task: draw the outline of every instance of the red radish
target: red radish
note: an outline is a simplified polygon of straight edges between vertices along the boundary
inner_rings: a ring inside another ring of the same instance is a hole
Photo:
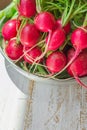
[[[57,29],[56,30],[52,32],[52,35],[48,46],[48,50],[53,50],[53,51],[59,48],[64,42],[66,38],[65,35],[64,30],[61,28]],[[46,40],[47,42],[47,39]]]
[[[38,29],[43,32],[47,32],[51,31],[54,27],[56,22],[54,17],[51,13],[47,12],[41,12],[43,13],[39,13],[36,17],[35,20],[35,24]]]
[[[18,6],[18,10],[20,15],[27,17],[29,17],[29,18],[35,15],[36,11],[36,5],[35,0],[20,0],[20,2]]]
[[[71,42],[73,45],[75,49],[76,50],[74,55],[70,61],[69,62],[67,66],[69,66],[75,59],[80,53],[83,49],[87,48],[87,31],[83,30],[85,29],[83,28],[84,29],[78,28],[75,30],[74,31],[71,36]]]
[[[8,57],[13,60],[17,60],[19,58],[21,58],[19,57],[23,55],[23,47],[21,43],[16,43],[16,39],[13,39],[9,41],[5,49],[5,51]]]
[[[67,69],[68,73],[72,76],[74,76],[78,83],[82,86],[86,87],[87,89],[87,86],[82,83],[78,77],[82,77],[87,75],[87,49],[86,49],[82,51],[79,55]],[[68,61],[72,58],[75,53],[75,51],[73,48],[69,50],[67,55],[68,57]]]
[[[46,65],[49,71],[54,74],[55,73],[59,72],[62,68],[63,69],[66,64],[66,55],[65,57],[64,53],[60,52],[54,52],[50,54],[46,60]]]
[[[68,61],[72,59],[71,58],[74,56],[75,52],[75,49],[73,48],[69,48],[68,51],[67,55]]]
[[[47,43],[44,51],[41,56],[37,57],[37,61],[38,60],[42,59],[47,52],[49,44],[51,37],[53,27],[54,28],[56,21],[54,17],[51,13],[47,12],[41,12],[43,13],[39,13],[36,17],[35,20],[35,24],[38,29],[43,32],[49,32]]]
[[[71,26],[69,21],[64,27],[62,27],[62,23],[61,19],[58,19],[56,23],[55,28],[63,28],[66,34],[68,34],[70,32]]]
[[[78,28],[75,30],[74,31],[71,36],[71,41],[75,49],[78,49],[80,51],[83,49],[87,48],[87,31],[83,30],[84,28],[83,29],[79,28]]]
[[[3,36],[5,40],[9,40],[14,37],[16,37],[17,31],[17,27],[19,27],[20,23],[20,21],[15,20],[17,19],[11,19],[13,20],[8,20],[4,25],[2,29],[2,36]]]
[[[84,30],[84,28],[82,29],[83,28],[78,28],[72,32],[71,37],[71,41],[75,49],[75,51],[74,55],[64,68],[58,73],[56,74],[58,75],[68,67],[77,57],[83,49],[87,48],[87,31]]]
[[[34,24],[28,24],[24,26],[20,34],[20,39],[21,43],[25,46],[31,47],[37,43],[40,37],[40,33]]]
[[[24,53],[26,54],[24,55],[24,60],[30,64],[32,64],[34,62],[38,56],[40,56],[42,53],[41,49],[39,47],[36,47],[30,50],[29,50],[30,48],[27,47],[24,47]],[[40,62],[41,60],[36,61],[36,63]],[[29,51],[28,50],[29,50]],[[28,51],[28,52],[27,51]],[[27,52],[27,53],[26,52]]]

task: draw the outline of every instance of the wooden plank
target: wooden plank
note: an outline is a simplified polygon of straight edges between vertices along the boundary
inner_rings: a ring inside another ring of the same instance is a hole
[[[81,87],[78,87],[78,84],[75,88],[75,86],[53,86],[45,84],[35,83],[35,84],[32,96],[32,109],[30,119],[31,117],[31,123],[27,123],[30,125],[27,125],[26,130],[61,130],[80,130],[80,101]],[[29,115],[30,115],[30,113],[26,113]],[[28,117],[29,119],[29,116]]]
[[[80,119],[80,124],[81,122],[80,126],[81,124],[81,130],[87,130],[87,90],[83,88],[82,89],[82,95],[81,102],[81,106]]]

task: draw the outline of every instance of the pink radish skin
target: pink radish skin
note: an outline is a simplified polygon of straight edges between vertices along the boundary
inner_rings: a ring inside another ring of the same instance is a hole
[[[13,39],[9,41],[5,49],[5,51],[8,57],[13,60],[16,60],[21,57],[19,56],[22,56],[23,54],[23,48],[22,44],[18,43],[20,44],[17,44],[15,39]]]
[[[81,28],[77,28],[76,31],[75,29],[71,36],[71,41],[75,49],[79,48],[77,49],[82,50],[86,48],[87,48],[87,32],[86,32],[82,29]]]
[[[72,76],[73,76],[73,71],[74,73],[74,74],[80,77],[87,75],[87,61],[86,63],[87,55],[87,50],[83,50],[79,55],[74,61],[67,69],[68,69],[68,73]],[[68,52],[68,61],[71,59],[75,52],[75,50],[74,49],[70,49]]]
[[[64,31],[62,28],[58,28],[60,29],[56,29],[56,30],[52,32],[52,35],[48,46],[48,50],[53,50],[53,51],[59,48],[64,42],[66,38]],[[46,40],[47,42],[48,37]]]
[[[59,72],[63,67],[64,69],[64,67],[66,64],[66,56],[61,52],[52,52],[54,53],[50,54],[46,60],[46,65],[49,71],[53,74]]]
[[[62,27],[61,19],[58,19],[56,22],[55,28],[63,28],[65,32],[67,35],[70,31],[71,27],[71,25],[69,21],[64,27]]]
[[[70,48],[68,51],[67,55],[68,61],[72,59],[71,58],[74,56],[75,52],[75,49],[74,48]]]
[[[78,77],[82,77],[87,75],[87,61],[86,63],[87,55],[87,49],[86,49],[82,51],[79,55],[67,69],[68,73],[75,78],[80,85],[86,88],[87,88],[87,86],[83,83],[82,83]],[[75,51],[73,48],[69,50],[67,55],[68,57],[68,61],[72,58],[75,53]]]
[[[69,62],[71,60],[75,53],[75,49],[73,48],[72,48],[68,50],[67,55],[67,61]],[[73,60],[73,62],[67,69],[68,72],[70,76],[73,76],[73,74],[70,68],[71,68],[72,64],[76,61],[76,58],[74,62]]]
[[[25,47],[24,48],[24,53],[25,51],[24,60],[30,64],[32,64],[38,56],[40,56],[42,53],[41,49],[38,47],[33,48],[33,49],[26,53],[26,51],[27,51],[31,48]],[[35,62],[38,63],[42,60],[38,60],[38,61]]]
[[[4,25],[2,29],[2,36],[3,36],[5,40],[9,40],[14,37],[16,37],[17,31],[17,27],[21,26],[20,25],[20,22],[15,19],[11,20],[8,20]]]
[[[54,28],[56,21],[54,17],[51,13],[47,12],[41,12],[43,13],[39,13],[36,17],[34,21],[36,26],[40,31],[44,32],[48,32],[52,30]]]
[[[40,33],[34,24],[28,24],[26,25],[25,25],[20,34],[20,40],[23,45],[29,47],[31,47],[37,43],[40,37]]]
[[[20,2],[18,6],[18,8],[19,14],[25,17],[28,17],[29,18],[35,15],[36,13],[36,5],[35,0],[20,0]]]

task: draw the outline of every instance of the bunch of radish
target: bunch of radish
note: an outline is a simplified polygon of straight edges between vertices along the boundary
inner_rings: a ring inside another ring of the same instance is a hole
[[[73,77],[77,80],[79,84],[87,88],[85,84],[80,81],[79,77],[87,76],[87,28],[85,24],[86,18],[83,26],[73,27],[74,26],[72,20],[74,17],[74,15],[71,15],[73,10],[72,11],[70,10],[74,8],[75,0],[72,1],[69,13],[65,15],[66,10],[65,9],[64,14],[59,17],[56,18],[55,14],[53,12],[49,11],[38,11],[37,8],[37,0],[20,0],[17,4],[17,9],[18,15],[16,18],[8,20],[3,26],[2,29],[2,35],[5,42],[5,52],[8,57],[12,60],[16,62],[21,62],[25,64],[29,71],[33,68],[32,73],[34,73],[36,68],[37,75],[38,73],[40,74],[47,77],[54,78],[58,78],[58,76],[64,73],[65,74],[71,77]],[[87,7],[87,4],[84,4],[83,8]],[[40,73],[37,71],[41,69]],[[38,70],[38,67],[42,67],[40,68]],[[44,75],[43,74],[42,70],[43,72],[44,70]]]

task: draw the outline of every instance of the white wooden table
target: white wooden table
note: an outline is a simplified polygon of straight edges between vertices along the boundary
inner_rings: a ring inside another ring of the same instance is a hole
[[[22,81],[25,80],[18,77],[16,76],[18,75],[13,74],[13,77],[18,79],[17,81],[19,85],[21,81],[22,86],[25,90],[25,85],[29,85],[29,96],[27,99],[27,95],[23,94],[16,86],[9,77],[6,70],[3,57],[0,54],[0,130],[87,130],[87,90],[82,88],[78,85],[64,86],[65,87],[57,86],[52,86],[44,84],[36,83],[32,81],[30,84],[28,82]],[[33,84],[34,88],[31,88]]]

